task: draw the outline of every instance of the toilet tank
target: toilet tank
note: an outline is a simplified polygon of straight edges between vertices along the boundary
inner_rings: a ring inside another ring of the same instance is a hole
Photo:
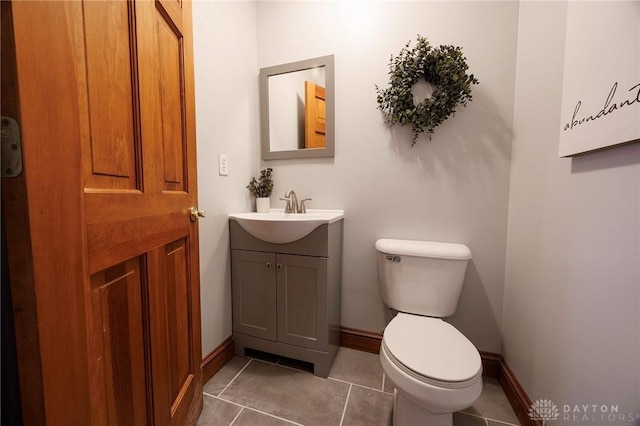
[[[382,300],[387,306],[398,311],[434,317],[447,317],[455,313],[471,251],[468,247],[462,244],[409,240],[381,239],[375,243]]]

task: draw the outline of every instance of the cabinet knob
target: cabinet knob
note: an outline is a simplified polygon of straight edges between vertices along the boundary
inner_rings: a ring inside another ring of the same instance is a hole
[[[272,264],[271,262],[266,262],[266,267],[269,268],[273,265]]]
[[[278,269],[282,269],[283,265],[280,263],[278,263],[277,266]]]

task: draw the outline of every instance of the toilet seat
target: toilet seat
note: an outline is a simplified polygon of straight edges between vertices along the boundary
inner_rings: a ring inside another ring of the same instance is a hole
[[[389,323],[384,332],[382,343],[391,361],[400,369],[417,380],[440,387],[453,389],[466,387],[470,386],[480,378],[482,373],[482,365],[480,356],[474,345],[454,327],[441,319],[403,313],[401,312]]]

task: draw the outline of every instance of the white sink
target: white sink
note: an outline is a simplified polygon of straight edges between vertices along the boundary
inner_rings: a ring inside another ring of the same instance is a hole
[[[272,243],[281,244],[296,241],[304,237],[323,224],[329,224],[335,222],[344,218],[344,210],[332,210],[310,209],[304,214],[298,214],[286,213],[282,210],[273,209],[268,213],[258,213],[254,212],[233,214],[229,215],[229,218],[236,221],[243,229],[253,236],[261,240]]]

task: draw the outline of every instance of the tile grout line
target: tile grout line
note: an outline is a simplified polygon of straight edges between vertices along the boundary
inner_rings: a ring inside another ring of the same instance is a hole
[[[463,411],[458,412],[460,413],[474,417],[478,418],[485,419],[485,422],[491,421],[510,426],[518,426],[518,425],[504,421],[486,417],[480,415],[467,412]]]
[[[242,413],[244,411],[245,407],[242,407],[241,409],[231,422],[229,425],[229,426],[233,426],[233,425],[238,418]]]
[[[485,418],[488,424],[489,420],[490,421],[497,423],[498,423],[509,426],[517,426],[519,425],[503,421],[490,418],[486,417]]]
[[[231,380],[218,394],[217,396],[219,397],[235,380],[247,367],[247,366],[254,360],[250,358],[248,362],[243,367]]]
[[[363,385],[335,378],[331,377],[327,377],[328,380],[330,380],[346,384],[357,386],[362,388],[389,395],[393,395],[393,394],[386,392],[382,391],[378,389]]]
[[[353,384],[350,384],[349,387],[342,414],[339,426],[343,426],[343,423],[347,407],[349,400],[350,395]]]
[[[288,419],[274,415],[258,409],[246,406],[230,400],[224,398],[211,395],[205,393],[205,394],[221,401],[252,411],[265,415],[269,417],[275,418],[297,426],[304,426],[304,425]]]

